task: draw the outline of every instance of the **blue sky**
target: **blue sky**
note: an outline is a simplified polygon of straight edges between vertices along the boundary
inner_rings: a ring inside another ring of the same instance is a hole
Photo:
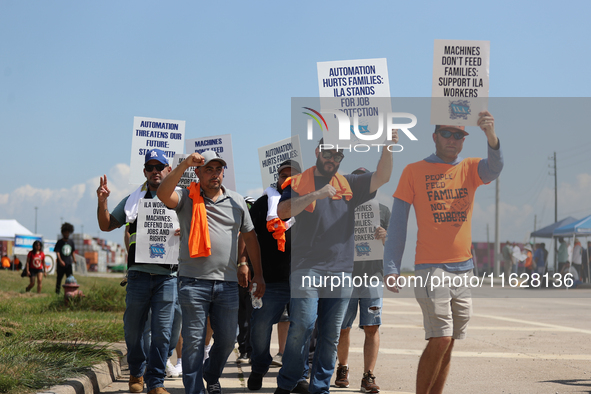
[[[523,241],[537,217],[539,226],[554,221],[553,177],[548,175],[548,157],[557,151],[559,175],[559,218],[570,215],[579,218],[591,213],[591,158],[591,138],[582,119],[590,110],[591,79],[588,75],[591,2],[470,2],[318,1],[282,2],[174,2],[136,1],[92,3],[68,1],[37,2],[1,0],[0,5],[0,111],[4,176],[0,188],[0,219],[16,219],[33,231],[35,224],[34,206],[38,206],[38,233],[54,239],[62,218],[96,237],[96,190],[99,175],[108,174],[112,189],[111,208],[132,189],[128,180],[133,116],[186,120],[186,138],[232,133],[238,193],[256,195],[262,186],[257,160],[257,148],[290,136],[291,98],[318,96],[316,62],[348,59],[387,58],[392,97],[430,97],[434,39],[490,40],[490,96],[500,98],[525,97],[513,111],[506,108],[509,100],[498,101],[497,132],[502,142],[507,166],[501,177],[501,237]],[[403,166],[432,153],[431,127],[426,120],[415,127],[425,136],[396,159],[392,180],[379,196],[386,202],[393,191]],[[487,222],[494,233],[494,184],[478,191],[473,226],[474,240],[485,241]],[[462,156],[481,156],[486,153],[484,139],[474,127]],[[553,98],[571,98],[559,101],[561,110],[554,112]],[[412,258],[413,245],[410,239],[405,264]],[[121,241],[122,233],[117,231],[106,238]]]

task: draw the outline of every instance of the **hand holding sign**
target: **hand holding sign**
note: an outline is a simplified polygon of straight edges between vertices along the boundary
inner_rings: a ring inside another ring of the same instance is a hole
[[[99,202],[105,202],[109,196],[110,195],[110,191],[107,185],[107,178],[105,174],[103,177],[100,177],[100,184],[98,189],[97,190],[97,195]]]
[[[477,124],[484,132],[488,140],[488,142],[491,147],[496,149],[498,144],[498,139],[495,132],[494,123],[494,117],[487,111],[483,111],[479,113],[479,118]]]
[[[399,139],[398,133],[398,129],[394,129],[393,131],[392,129],[392,137],[390,141],[394,143],[395,144],[397,144]]]

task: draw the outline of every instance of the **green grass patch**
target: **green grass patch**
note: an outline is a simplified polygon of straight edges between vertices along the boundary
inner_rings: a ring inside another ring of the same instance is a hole
[[[121,278],[76,277],[78,283],[85,296],[73,299],[67,305],[64,301],[63,291],[59,297],[53,293],[55,286],[55,276],[50,276],[43,281],[43,290],[41,294],[25,293],[24,289],[28,283],[28,278],[21,278],[18,272],[0,271],[0,393],[14,394],[35,392],[43,388],[62,383],[69,378],[89,371],[92,365],[113,358],[114,354],[105,344],[124,340],[122,316],[125,308],[125,289],[119,285]]]

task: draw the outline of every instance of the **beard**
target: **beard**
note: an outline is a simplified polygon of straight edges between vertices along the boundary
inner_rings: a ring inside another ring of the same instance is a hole
[[[320,173],[321,175],[325,177],[332,178],[337,172],[339,168],[340,164],[334,164],[334,170],[332,171],[325,170],[324,165],[321,160],[320,155],[317,157],[316,164],[316,168]]]

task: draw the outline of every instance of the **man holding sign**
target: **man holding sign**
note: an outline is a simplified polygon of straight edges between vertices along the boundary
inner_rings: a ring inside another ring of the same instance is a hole
[[[479,112],[478,125],[484,132],[488,142],[488,159],[471,158],[463,159],[459,157],[467,133],[464,126],[437,125],[433,134],[436,152],[422,161],[407,165],[402,174],[396,191],[384,254],[384,271],[386,286],[390,291],[398,292],[397,284],[406,238],[407,224],[410,206],[414,205],[418,228],[415,268],[416,282],[415,295],[423,313],[425,337],[429,342],[420,359],[417,373],[416,394],[442,393],[450,367],[451,355],[455,339],[464,339],[472,310],[471,295],[469,285],[474,265],[471,253],[471,218],[475,192],[478,187],[492,181],[498,177],[503,167],[503,160],[499,141],[494,130],[494,119],[488,111]],[[462,286],[450,287],[449,282],[455,284],[458,278],[462,279]]]
[[[136,243],[138,216],[140,200],[152,199],[164,179],[170,171],[167,158],[162,150],[154,149],[146,152],[143,172],[147,181],[134,192],[122,200],[113,211],[109,213],[107,199],[110,194],[106,175],[100,179],[100,185],[97,191],[98,203],[97,217],[100,229],[108,232],[120,227],[125,223],[129,223],[130,242],[129,240],[126,309],[124,316],[124,327],[127,350],[127,358],[130,372],[129,391],[133,393],[142,393],[145,379],[149,394],[166,393],[164,386],[165,370],[169,349],[175,306],[177,299],[177,264],[148,264],[136,262]],[[151,322],[152,335],[149,356],[145,354],[142,345],[142,337],[150,309],[152,311]]]
[[[205,393],[203,378],[207,383],[207,393],[212,394],[221,394],[220,377],[228,357],[234,348],[239,309],[238,271],[246,263],[238,262],[238,235],[244,240],[254,271],[253,283],[258,283],[254,297],[262,297],[265,290],[265,283],[262,275],[259,246],[251,219],[244,198],[237,193],[225,188],[222,184],[226,162],[215,151],[205,151],[200,154],[195,152],[178,165],[162,183],[158,191],[158,197],[170,208],[177,212],[181,230],[181,243],[179,261],[179,300],[181,305],[183,322],[182,327],[183,346],[182,355],[183,383],[187,394]],[[190,167],[197,167],[195,171],[200,183],[193,183],[186,189],[174,190],[185,170]],[[213,346],[204,365],[203,360],[208,315],[215,336]],[[241,277],[241,286],[247,286],[246,278]]]
[[[355,208],[374,197],[379,187],[389,181],[393,164],[392,153],[387,149],[383,150],[375,172],[359,175],[342,175],[337,172],[345,156],[342,150],[326,149],[322,139],[315,151],[317,165],[287,180],[276,212],[281,220],[287,220],[293,216],[296,220],[292,235],[290,324],[282,367],[278,376],[276,394],[286,394],[295,388],[302,375],[308,354],[306,345],[316,322],[318,326],[318,343],[315,353],[309,387],[311,393],[328,392],[337,354],[337,345],[342,323],[351,295],[351,275],[353,267]],[[331,281],[320,286],[313,286],[327,276]],[[398,134],[394,131],[391,139],[395,144],[398,140]]]

